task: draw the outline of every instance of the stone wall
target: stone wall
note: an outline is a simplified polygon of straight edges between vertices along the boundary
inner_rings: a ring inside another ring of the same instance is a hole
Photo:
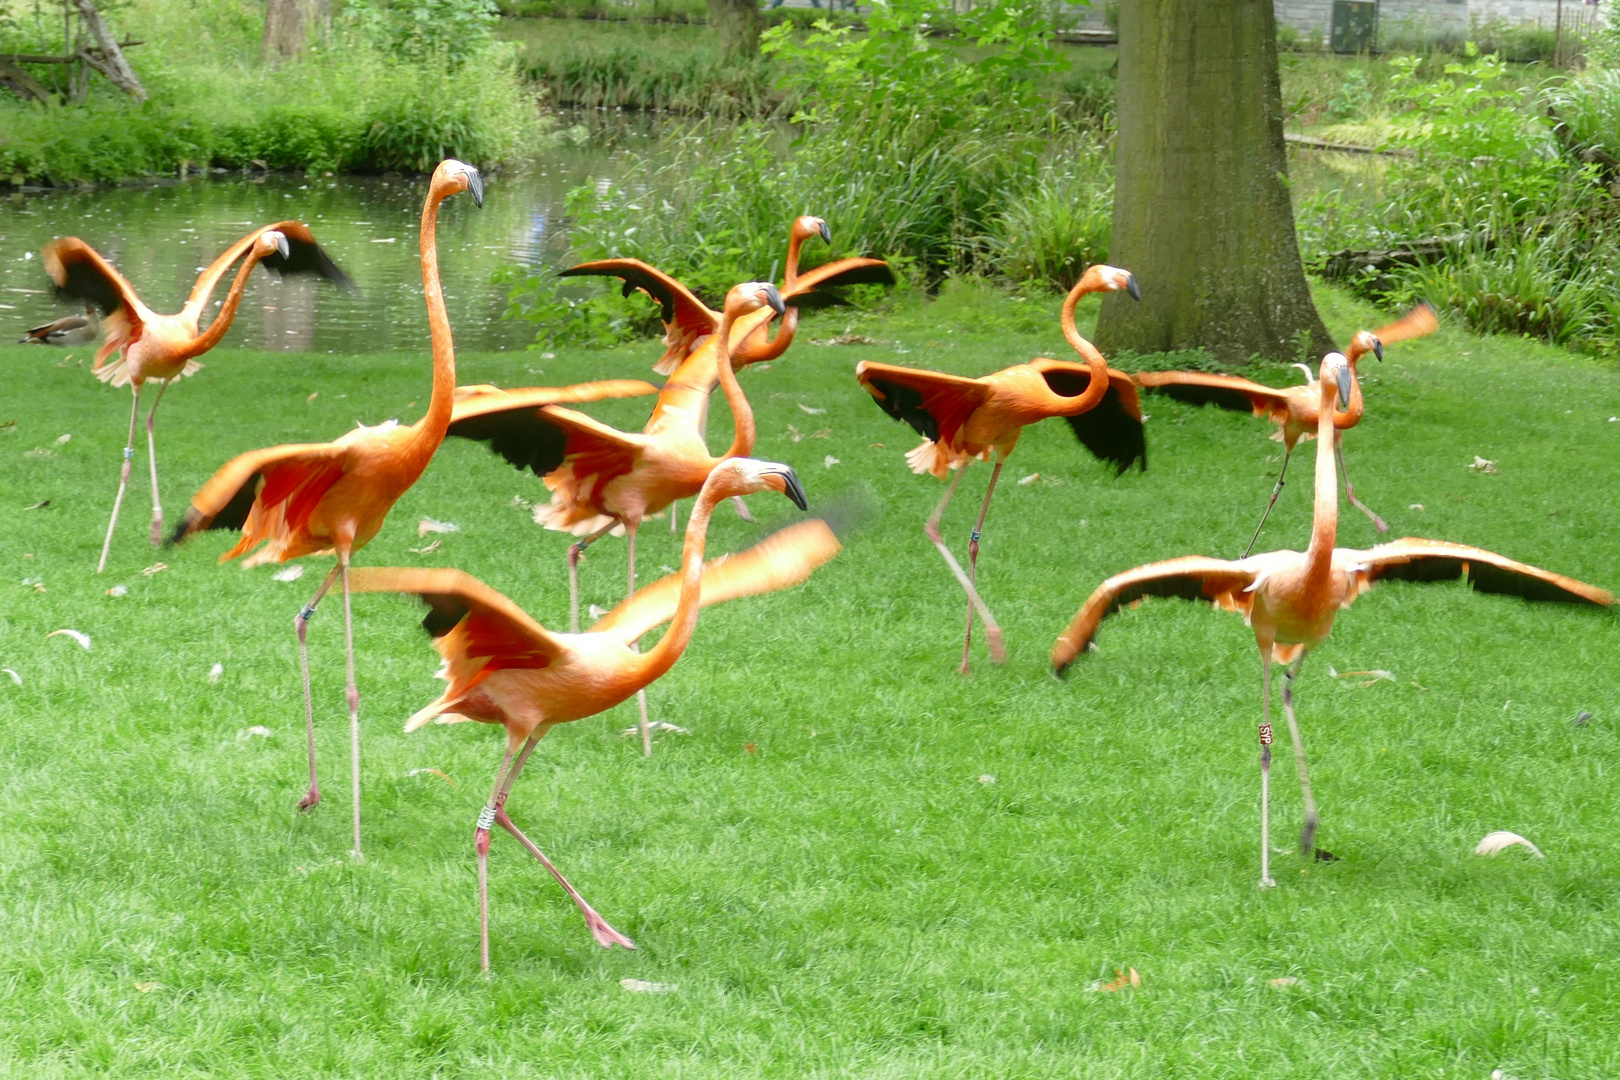
[[[1498,19],[1514,24],[1527,24],[1553,28],[1557,18],[1558,0],[1379,0],[1379,19],[1383,28],[1398,24],[1437,33],[1465,33],[1471,24]],[[1331,22],[1332,0],[1274,0],[1278,24],[1292,27],[1306,34],[1317,33],[1326,39]],[[1590,18],[1591,10],[1579,0],[1564,0],[1565,21]]]

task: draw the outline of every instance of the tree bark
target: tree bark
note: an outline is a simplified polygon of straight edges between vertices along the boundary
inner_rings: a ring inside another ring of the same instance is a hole
[[[1305,350],[1317,357],[1334,347],[1311,300],[1299,253],[1287,183],[1273,0],[1133,0],[1120,6],[1116,188],[1110,261],[1135,273],[1142,287],[1140,304],[1113,294],[1104,301],[1096,335],[1103,349],[1148,353],[1203,347],[1227,363],[1242,363],[1253,355],[1293,360]]]
[[[74,0],[74,4],[84,24],[90,31],[101,53],[100,57],[93,58],[87,48],[80,53],[93,67],[138,102],[145,103],[147,95],[124,55],[115,35],[98,10],[93,0]]]
[[[708,21],[711,29],[717,36],[723,57],[730,59],[751,59],[757,55],[761,28],[761,20],[757,0],[707,0]]]
[[[25,101],[38,101],[42,102],[50,100],[50,95],[46,88],[20,67],[0,58],[0,87],[10,90]]]
[[[266,0],[266,16],[261,55],[268,61],[300,58],[312,37],[323,35],[330,28],[330,0]]]

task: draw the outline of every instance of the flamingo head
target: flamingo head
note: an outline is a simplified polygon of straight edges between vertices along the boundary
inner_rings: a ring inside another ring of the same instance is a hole
[[[792,468],[783,464],[741,457],[727,459],[715,467],[704,489],[718,488],[719,499],[770,490],[786,495],[801,510],[807,509],[808,501],[802,485]]]
[[[1370,331],[1363,330],[1357,332],[1352,339],[1348,355],[1358,358],[1370,352],[1379,360],[1383,361],[1383,348],[1381,340]]]
[[[1320,378],[1323,383],[1333,382],[1337,386],[1340,409],[1349,408],[1352,374],[1349,362],[1343,354],[1334,351],[1325,355],[1320,366]]]
[[[444,159],[436,169],[433,178],[433,186],[437,187],[442,183],[453,185],[453,191],[465,191],[470,193],[476,206],[482,208],[484,194],[481,173],[475,168],[455,159]]]
[[[831,237],[830,228],[824,220],[818,217],[807,215],[799,217],[793,222],[790,235],[794,238],[804,240],[818,235],[826,243],[831,244]]]
[[[260,258],[278,256],[282,259],[290,258],[290,247],[286,236],[278,230],[267,230],[260,234],[256,241],[257,254]]]
[[[770,308],[779,316],[785,312],[785,306],[779,291],[775,285],[767,282],[750,282],[735,286],[728,292],[724,305],[724,312],[734,319],[766,307]]]
[[[1077,287],[1086,286],[1083,291],[1123,291],[1139,302],[1141,298],[1140,288],[1133,274],[1123,269],[1099,263],[1088,268]]]

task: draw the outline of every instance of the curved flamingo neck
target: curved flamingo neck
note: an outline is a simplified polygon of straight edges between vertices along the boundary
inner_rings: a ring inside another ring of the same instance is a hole
[[[720,385],[733,415],[735,430],[733,442],[722,458],[745,456],[752,452],[756,437],[756,427],[751,407],[741,388],[732,364],[729,338],[735,318],[734,313],[728,309],[723,313],[720,325],[715,335],[716,347],[715,352]]]
[[[796,281],[798,274],[798,266],[802,244],[805,238],[796,229],[790,232],[790,238],[783,273],[784,290],[792,288]]]
[[[1087,364],[1091,373],[1091,379],[1085,391],[1075,399],[1065,401],[1060,415],[1076,415],[1090,410],[1099,404],[1108,388],[1107,364],[1099,350],[1079,333],[1075,320],[1075,311],[1081,296],[1104,289],[1101,278],[1087,271],[1066,298],[1060,313],[1060,321],[1065,338]]]
[[[799,308],[790,305],[782,318],[775,337],[753,346],[746,342],[735,351],[736,358],[744,364],[751,364],[774,360],[783,355],[794,339],[799,318]],[[763,335],[768,330],[760,330],[758,334]]]
[[[248,278],[262,256],[255,245],[247,254],[234,279],[220,310],[206,331],[196,336],[182,348],[179,359],[187,359],[204,354],[215,347],[229,329],[233,322],[243,296]]]
[[[455,190],[449,186],[434,185],[423,207],[419,237],[419,247],[425,299],[428,312],[433,360],[433,379],[431,397],[427,412],[415,426],[417,434],[431,441],[430,453],[442,442],[452,415],[456,375],[454,346],[441,286],[436,243],[436,233],[440,203]]]
[[[1327,370],[1322,370],[1319,381],[1320,393],[1314,485],[1313,525],[1310,543],[1306,553],[1306,575],[1308,579],[1326,579],[1331,570],[1332,555],[1335,544],[1338,511],[1337,494],[1337,476],[1334,451],[1334,407],[1337,403],[1337,386]]]
[[[706,544],[706,533],[714,506],[725,497],[716,493],[715,475],[712,471],[698,497],[689,518],[683,546],[681,590],[669,629],[653,648],[636,657],[636,682],[643,687],[658,679],[672,667],[682,654],[693,636],[700,606],[701,584]]]

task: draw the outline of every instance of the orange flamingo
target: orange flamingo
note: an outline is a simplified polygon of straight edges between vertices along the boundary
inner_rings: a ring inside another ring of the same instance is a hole
[[[1299,440],[1315,438],[1319,392],[1309,367],[1295,364],[1305,370],[1307,384],[1276,390],[1240,377],[1201,372],[1138,372],[1135,379],[1146,390],[1162,392],[1174,399],[1239,411],[1251,410],[1255,416],[1266,416],[1277,428],[1270,437],[1285,444],[1285,460],[1264,513],[1243,555],[1249,556],[1284,485],[1289,460]],[[1400,319],[1374,331],[1357,331],[1345,355],[1353,376],[1357,376],[1358,361],[1369,352],[1382,361],[1384,345],[1424,336],[1439,329],[1434,309],[1425,301]],[[1378,534],[1389,530],[1382,518],[1355,498],[1342,453],[1343,432],[1359,424],[1365,410],[1358,377],[1352,379],[1352,395],[1349,408],[1335,415],[1334,452],[1344,483],[1347,501],[1369,518]]]
[[[755,435],[753,415],[723,344],[743,337],[784,306],[776,286],[757,282],[736,286],[728,294],[719,328],[679,368],[665,387],[642,434],[623,433],[582,413],[554,406],[534,407],[517,391],[490,391],[468,395],[458,404],[447,433],[488,442],[518,468],[531,467],[554,493],[550,505],[535,508],[536,521],[548,528],[582,537],[568,549],[571,632],[579,632],[578,562],[586,547],[609,531],[623,531],[627,541],[628,593],[632,597],[636,590],[635,541],[642,520],[680,498],[697,494],[714,466],[726,458],[743,456],[752,451]],[[716,374],[736,421],[732,446],[720,457],[711,456],[701,434],[701,416]],[[639,695],[644,754],[651,754],[651,740],[644,695]]]
[[[447,723],[471,720],[504,726],[507,746],[491,795],[478,817],[475,838],[479,886],[481,967],[489,970],[488,855],[491,827],[498,823],[540,861],[577,905],[597,943],[635,948],[632,941],[609,926],[511,820],[505,810],[509,790],[538,742],[554,725],[593,716],[619,704],[669,671],[691,641],[700,606],[794,586],[838,552],[839,543],[826,523],[817,519],[790,526],[748,550],[703,567],[706,533],[713,506],[726,497],[768,490],[784,493],[802,510],[807,504],[798,479],[786,465],[733,457],[710,470],[687,525],[681,570],[628,599],[584,634],[548,632],[503,595],[458,570],[360,569],[354,575],[355,591],[414,592],[432,609],[423,622],[444,662],[440,674],[449,684],[439,698],[410,717],[404,730],[413,731],[431,720]],[[673,621],[670,630],[647,653],[636,652],[633,642],[665,621]]]
[[[1319,820],[1294,709],[1293,685],[1308,652],[1327,639],[1337,613],[1383,578],[1428,582],[1467,577],[1476,591],[1516,595],[1529,600],[1610,605],[1614,597],[1602,589],[1470,546],[1409,537],[1364,550],[1335,548],[1338,508],[1334,451],[1335,392],[1341,409],[1348,406],[1353,375],[1346,357],[1330,352],[1320,365],[1313,530],[1307,551],[1272,551],[1232,562],[1193,555],[1145,565],[1106,579],[1092,594],[1053,647],[1051,660],[1059,675],[1090,645],[1103,618],[1145,596],[1172,596],[1213,602],[1216,607],[1242,614],[1253,630],[1262,658],[1262,718],[1259,730],[1262,789],[1261,886],[1275,885],[1269,874],[1270,685],[1272,660],[1285,664],[1283,702],[1301,784],[1305,815],[1301,852],[1310,859]]]
[[[35,344],[68,346],[86,344],[95,340],[100,335],[100,320],[94,304],[86,304],[84,314],[68,316],[28,329],[18,344]]]
[[[316,242],[305,224],[286,220],[254,231],[232,245],[199,276],[185,305],[177,315],[161,315],[149,310],[118,271],[79,237],[63,237],[49,243],[43,251],[44,266],[60,293],[101,309],[106,337],[96,356],[93,371],[99,379],[116,387],[131,385],[134,397],[120,480],[97,572],[105,568],[119,511],[129,479],[141,392],[147,380],[161,380],[146,421],[153,502],[151,537],[154,547],[162,542],[163,520],[158,488],[154,430],[155,413],[168,384],[201,368],[195,359],[215,346],[231,326],[252,268],[260,263],[282,274],[315,273],[346,287],[351,283]],[[246,255],[221,309],[206,331],[199,333],[199,320],[217,284],[231,265]],[[110,363],[105,363],[115,351],[119,355]]]
[[[909,423],[925,440],[905,456],[914,473],[930,473],[942,481],[953,469],[956,473],[925,525],[925,532],[968,595],[968,607],[961,673],[968,673],[974,611],[985,627],[993,662],[1005,662],[1002,632],[976,589],[976,565],[984,521],[1001,471],[1025,426],[1049,417],[1064,416],[1083,445],[1098,457],[1116,464],[1120,475],[1136,460],[1146,469],[1146,450],[1139,403],[1129,375],[1108,368],[1102,354],[1076,330],[1073,313],[1080,298],[1091,292],[1124,290],[1139,299],[1137,282],[1129,272],[1097,263],[1088,269],[1065,299],[1060,317],[1065,337],[1085,360],[1084,365],[1042,358],[976,379],[865,361],[856,366],[857,379],[890,417]],[[965,573],[941,538],[938,525],[972,459],[988,460],[993,450],[997,458],[969,544],[970,571]]]
[[[455,386],[455,353],[439,278],[435,229],[441,202],[465,190],[481,208],[484,195],[478,170],[452,159],[441,162],[432,176],[420,223],[420,257],[432,344],[433,380],[429,408],[420,421],[407,427],[392,421],[375,427],[360,426],[331,443],[282,445],[241,454],[222,466],[193,498],[173,541],[210,529],[242,529],[241,539],[219,559],[223,562],[267,545],[244,561],[246,567],[336,551],[338,563],[295,619],[305,703],[310,785],[298,808],[312,808],[320,799],[316,770],[312,703],[306,643],[307,625],[321,599],[340,576],[343,584],[346,661],[346,695],[350,716],[354,857],[361,859],[358,691],[355,676],[349,569],[352,555],[376,536],[396,501],[417,481],[441,443],[450,420]]]

